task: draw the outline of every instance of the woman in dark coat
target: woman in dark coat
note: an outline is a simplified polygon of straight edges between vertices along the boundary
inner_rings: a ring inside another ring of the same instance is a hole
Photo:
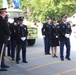
[[[59,46],[58,35],[59,26],[57,22],[57,19],[55,18],[54,17],[53,22],[51,26],[51,34],[50,32],[51,36],[51,41],[52,53],[52,57],[57,57],[56,53],[57,49],[57,46]]]

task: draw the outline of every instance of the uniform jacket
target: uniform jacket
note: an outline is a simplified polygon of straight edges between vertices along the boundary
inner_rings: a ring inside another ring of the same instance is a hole
[[[9,35],[10,35],[8,26],[5,19],[4,20],[2,16],[0,16],[0,44],[5,43],[6,43]]]
[[[66,39],[65,34],[71,34],[72,31],[71,26],[68,22],[64,23],[62,22],[59,24],[60,28],[59,35],[59,39],[62,40]]]
[[[27,27],[28,26],[23,25],[23,26],[18,25],[16,29],[16,33],[17,35],[16,36],[17,40],[17,44],[27,43],[26,42],[28,32]],[[23,40],[22,42],[21,37],[25,37],[26,38],[24,42]]]
[[[50,24],[46,23],[44,23],[42,29],[42,35],[46,35],[44,36],[49,37],[50,36],[51,26],[51,22]]]
[[[14,39],[12,40],[16,40],[16,28],[18,24],[14,22],[11,24],[10,25],[10,31],[11,35],[10,33],[11,39],[11,40]],[[17,25],[14,25],[15,24]]]

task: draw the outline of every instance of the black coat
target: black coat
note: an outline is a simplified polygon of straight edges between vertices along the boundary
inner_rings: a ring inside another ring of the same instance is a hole
[[[26,44],[27,36],[28,33],[27,26],[23,25],[23,26],[18,25],[16,29],[16,33],[17,35],[16,36],[17,40],[17,44],[22,44],[22,43]],[[21,37],[25,37],[26,39],[23,41],[22,42]]]
[[[12,24],[10,22],[6,21],[7,24],[9,29],[10,34],[11,34],[10,25]]]
[[[59,32],[60,28],[59,24],[56,25],[52,24],[51,26],[51,30],[50,34],[51,38],[56,38],[56,36],[59,36]]]
[[[10,35],[8,26],[5,19],[4,20],[2,16],[0,16],[0,44],[5,43],[6,43],[9,36]]]
[[[16,40],[16,28],[18,24],[14,22],[10,24],[10,31],[11,35],[10,33],[11,39],[12,40]],[[14,25],[15,24],[17,25]]]
[[[50,31],[51,40],[50,44],[52,47],[55,46],[59,46],[59,44],[58,37],[55,36],[59,36],[59,30],[60,28],[58,24],[56,25],[52,24],[51,27],[51,33]]]
[[[42,29],[42,35],[45,35],[46,37],[50,37],[51,26],[51,22],[50,24],[46,23],[44,23]]]

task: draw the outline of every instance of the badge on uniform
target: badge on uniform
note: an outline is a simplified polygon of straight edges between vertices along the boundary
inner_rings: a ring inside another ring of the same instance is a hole
[[[52,27],[55,28],[55,26]]]
[[[72,26],[68,25],[68,29],[69,28]]]
[[[65,28],[65,26],[62,27]]]
[[[49,27],[49,25],[46,26]]]
[[[24,28],[25,30],[27,29],[25,28]]]

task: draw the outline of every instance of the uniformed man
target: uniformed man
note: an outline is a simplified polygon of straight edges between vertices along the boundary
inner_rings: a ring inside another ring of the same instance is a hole
[[[6,65],[4,59],[5,49],[2,49],[2,45],[3,47],[4,45],[7,41],[9,34],[9,29],[7,24],[5,20],[6,12],[6,8],[0,8],[0,56],[1,54],[0,58],[2,58],[1,61],[1,67],[0,71],[6,71],[8,70],[4,68],[8,68],[10,67]]]
[[[7,42],[7,55],[10,56],[11,54],[11,46],[10,35]],[[8,15],[6,15],[5,18],[7,24],[9,28],[9,31],[11,34],[10,29],[10,22],[8,22]]]
[[[43,24],[42,30],[42,34],[44,38],[44,43],[45,49],[44,53],[45,51],[45,55],[50,54],[48,55],[52,54],[50,52],[50,31],[51,27],[50,29],[51,23],[51,17],[49,16],[48,15],[46,19],[47,21],[47,22]]]
[[[17,51],[16,55],[17,53],[16,58],[16,63],[19,64],[20,52],[21,48],[22,50],[22,62],[27,63],[26,58],[26,43],[28,31],[27,30],[27,25],[26,27],[23,23],[24,17],[20,17],[18,18],[19,22],[19,26],[18,24],[16,31],[17,35]]]
[[[16,28],[18,24],[17,19],[19,18],[15,17],[14,18],[14,22],[10,25],[11,37],[11,56],[13,61],[15,57],[16,45]]]
[[[62,15],[62,22],[58,25],[60,25],[60,38],[59,36],[60,44],[60,57],[62,61],[64,61],[64,54],[63,56],[64,52],[63,54],[64,50],[64,45],[66,45],[66,57],[65,57],[67,60],[71,60],[70,57],[70,37],[72,30],[71,31],[71,26],[67,21],[67,15]]]

